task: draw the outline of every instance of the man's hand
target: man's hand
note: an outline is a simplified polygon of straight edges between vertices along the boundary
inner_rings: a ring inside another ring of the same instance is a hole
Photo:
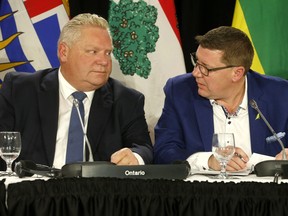
[[[276,155],[275,159],[278,160],[283,160],[282,156],[282,154],[283,156],[282,151]],[[285,150],[286,157],[288,160],[288,150],[286,147]]]
[[[139,165],[139,163],[137,159],[133,153],[129,148],[124,148],[112,154],[111,158],[111,162],[116,164],[119,165]]]
[[[228,171],[237,171],[246,168],[246,163],[248,162],[249,158],[245,152],[240,148],[236,147],[235,150],[235,152],[233,156],[229,162],[228,163],[226,169]],[[220,165],[216,158],[214,156],[212,154],[208,161],[209,168],[213,169],[214,170],[220,170]]]

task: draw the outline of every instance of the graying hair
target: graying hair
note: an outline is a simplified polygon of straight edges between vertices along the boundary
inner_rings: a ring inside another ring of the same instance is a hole
[[[102,28],[107,30],[111,38],[108,21],[103,18],[95,14],[85,13],[78,15],[74,17],[66,24],[65,25],[62,30],[58,41],[58,47],[60,42],[64,42],[69,46],[73,43],[78,40],[81,35],[81,29],[84,27],[90,26],[94,26]]]

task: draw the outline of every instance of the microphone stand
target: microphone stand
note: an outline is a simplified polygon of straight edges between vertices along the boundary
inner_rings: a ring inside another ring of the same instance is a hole
[[[251,99],[250,102],[251,107],[255,109],[259,114],[269,129],[280,145],[282,149],[282,158],[283,160],[287,160],[286,153],[285,154],[285,149],[284,145],[282,141],[276,133],[270,124],[262,113],[257,104],[255,100]]]
[[[286,156],[284,144],[274,130],[260,110],[255,100],[251,99],[249,103],[251,107],[257,111],[269,129],[280,145],[282,150],[282,160],[271,160],[263,161],[255,165],[254,170],[255,174],[258,176],[274,176],[274,182],[278,183],[278,177],[283,174],[283,168],[288,166],[288,161]]]

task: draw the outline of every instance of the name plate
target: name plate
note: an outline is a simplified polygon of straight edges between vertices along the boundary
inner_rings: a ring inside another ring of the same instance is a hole
[[[105,177],[128,178],[153,179],[185,179],[188,177],[190,170],[189,164],[185,163],[181,163],[165,165],[152,164],[146,165],[131,165],[127,166],[121,165],[114,165],[108,162],[85,162],[81,163],[66,164],[61,168],[62,173],[62,177]]]

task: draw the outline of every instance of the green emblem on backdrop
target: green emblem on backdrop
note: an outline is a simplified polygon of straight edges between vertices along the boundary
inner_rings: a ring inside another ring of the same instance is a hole
[[[133,76],[134,74],[147,79],[151,71],[151,63],[147,55],[155,51],[156,43],[159,37],[159,28],[155,25],[157,18],[157,9],[153,6],[148,4],[142,0],[135,2],[132,0],[120,0],[118,4],[111,0],[109,15],[109,20],[110,28],[113,39],[114,50],[113,54],[118,61],[123,74]]]

